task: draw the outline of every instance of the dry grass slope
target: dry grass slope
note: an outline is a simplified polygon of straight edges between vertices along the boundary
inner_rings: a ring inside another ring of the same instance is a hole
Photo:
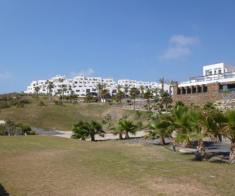
[[[23,108],[19,107],[13,106],[9,108],[0,109],[0,119],[9,119],[18,122],[26,123],[34,127],[49,129],[67,130],[71,130],[73,124],[80,120],[93,120],[102,121],[105,115],[111,112],[115,116],[122,116],[125,111],[119,109],[113,110],[111,108],[108,104],[101,104],[97,103],[89,104],[82,103],[76,104],[65,104],[62,106],[56,105],[52,102],[49,102],[47,97],[33,98],[30,97],[26,98],[31,100],[31,104],[26,104]],[[39,106],[39,103],[42,99],[46,106]]]

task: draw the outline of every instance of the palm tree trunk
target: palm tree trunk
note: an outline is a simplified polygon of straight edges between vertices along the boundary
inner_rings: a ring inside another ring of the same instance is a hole
[[[128,132],[129,131],[125,131],[125,139],[129,139],[130,138]]]
[[[222,141],[222,135],[220,134],[218,134],[218,139],[221,144]]]
[[[135,97],[134,99],[134,111],[135,109]]]
[[[90,134],[91,140],[91,141],[95,141],[95,135],[94,134]]]
[[[162,135],[160,138],[161,140],[161,144],[163,145],[167,144],[165,143],[165,139]]]
[[[119,139],[122,140],[123,139],[122,134],[123,133],[119,133]]]
[[[232,141],[230,150],[230,154],[229,159],[230,163],[235,163],[235,140],[234,142]]]

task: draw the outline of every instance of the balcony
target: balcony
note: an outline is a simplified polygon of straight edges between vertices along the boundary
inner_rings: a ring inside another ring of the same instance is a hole
[[[182,85],[185,85],[194,83],[203,82],[211,82],[215,81],[213,82],[219,81],[225,79],[234,79],[235,82],[235,72],[228,72],[226,73],[213,75],[203,76],[195,77],[191,77],[189,81],[179,83]]]

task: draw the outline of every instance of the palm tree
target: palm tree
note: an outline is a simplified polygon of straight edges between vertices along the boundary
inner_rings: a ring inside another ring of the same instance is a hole
[[[174,119],[174,126],[177,133],[176,141],[181,142],[183,142],[186,146],[190,146],[192,140],[202,140],[203,136],[202,135],[202,127],[200,123],[199,123],[202,118],[201,114],[196,108],[192,109],[190,109],[187,107],[183,105],[177,105],[172,111],[172,115]]]
[[[100,96],[102,100],[104,100],[110,96],[109,90],[107,89],[105,89],[103,88],[100,93]]]
[[[129,133],[135,134],[137,130],[138,126],[136,125],[131,121],[124,119],[122,119],[118,121],[118,124],[114,132],[114,134],[119,134],[119,138],[122,139],[122,135],[124,132],[125,136],[125,139],[129,139]]]
[[[172,99],[169,93],[162,91],[160,94],[160,99],[162,106],[164,106],[167,111],[168,108],[170,103],[171,104],[172,103]]]
[[[170,137],[174,129],[173,120],[170,115],[162,115],[160,118],[154,121],[150,124],[150,129],[148,137],[153,138],[160,138],[161,142],[162,145],[166,145],[165,140],[166,137]]]
[[[161,77],[159,81],[161,85],[161,91],[164,92],[164,88],[165,80],[163,76],[162,79]]]
[[[102,95],[101,94],[105,87],[105,84],[101,83],[98,83],[97,85],[98,93],[98,97],[100,102],[102,98]]]
[[[140,93],[138,89],[134,87],[133,86],[130,90],[130,95],[133,100],[133,103],[134,109],[135,111],[136,99],[136,98]]]
[[[235,110],[230,110],[232,111],[227,111],[225,114],[226,122],[224,123],[223,132],[224,136],[228,138],[231,142],[230,155],[230,161],[231,163],[235,163]]]
[[[51,100],[52,95],[52,91],[54,87],[54,86],[53,82],[49,81],[47,81],[47,87],[49,95],[49,99]]]
[[[141,97],[144,97],[144,91],[145,89],[143,85],[140,86],[140,91]]]
[[[144,94],[144,99],[148,100],[147,101],[148,111],[152,110],[151,109],[150,107],[151,103],[150,101],[153,97],[153,94],[151,90],[149,88]]]
[[[213,138],[215,138],[222,142],[222,132],[223,126],[226,121],[224,114],[214,107],[213,104],[206,104],[203,109],[202,115],[203,115],[202,121],[202,125],[205,131],[205,135],[207,135]]]
[[[87,122],[81,121],[74,125],[73,126],[73,130],[72,128],[73,133],[72,138],[85,140],[86,138],[90,137],[91,139],[91,141],[95,141],[95,135],[98,134],[103,137],[105,132],[103,131],[102,126],[101,124],[95,121]]]
[[[40,89],[40,87],[39,86],[35,86],[34,89],[35,91],[37,96],[38,96]]]
[[[129,86],[125,85],[124,90],[126,98],[128,95],[129,90]]]
[[[123,98],[125,97],[125,94],[120,90],[119,90],[116,95],[115,97],[117,102],[121,103]]]
[[[65,93],[67,90],[67,86],[64,84],[62,84],[62,102],[63,102],[65,94]]]

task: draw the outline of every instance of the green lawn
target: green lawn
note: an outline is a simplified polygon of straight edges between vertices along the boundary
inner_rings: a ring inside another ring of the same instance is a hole
[[[99,142],[93,143],[53,137],[31,136],[25,137],[0,137],[0,184],[4,187],[6,191],[12,195],[41,195],[45,196],[50,195],[116,195],[234,195],[235,191],[235,165],[210,163],[208,162],[198,162],[192,161],[192,156],[174,153],[165,148],[158,146],[148,146],[140,144],[128,144],[127,142],[119,141]]]

